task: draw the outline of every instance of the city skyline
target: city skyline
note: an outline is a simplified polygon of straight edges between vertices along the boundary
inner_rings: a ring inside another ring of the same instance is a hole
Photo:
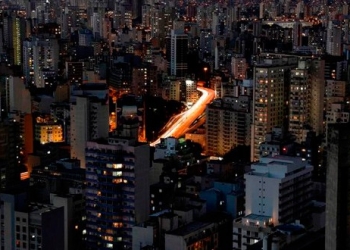
[[[350,10],[348,1],[315,0],[311,1],[289,0],[239,1],[177,0],[88,0],[2,0],[0,7],[0,249],[9,249],[83,249],[184,250],[315,249],[336,250],[347,249],[350,224],[347,219],[350,209],[346,202],[348,195],[349,144],[348,131],[350,112]]]

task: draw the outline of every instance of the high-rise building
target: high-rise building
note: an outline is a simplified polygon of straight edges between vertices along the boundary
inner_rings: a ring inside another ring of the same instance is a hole
[[[338,124],[328,124],[328,140],[327,155],[326,194],[326,217],[325,250],[331,250],[350,249],[350,242],[349,235],[350,227],[349,216],[350,218],[349,201],[350,196],[349,193],[349,171],[350,141],[349,142],[350,134],[350,123]]]
[[[102,32],[103,15],[100,15],[103,13],[98,13],[94,12],[90,18],[90,21],[94,38],[97,40],[98,38],[99,40],[102,35],[103,31]]]
[[[0,236],[0,247],[3,249],[16,249],[23,250],[32,248],[33,249],[48,249],[59,250],[64,249],[64,228],[67,221],[64,220],[64,207],[56,207],[51,205],[41,204],[31,204],[28,202],[28,198],[25,192],[9,191],[0,195],[1,203],[0,207],[1,209],[2,215],[0,220],[2,233]]]
[[[303,130],[305,126],[309,124],[310,104],[310,76],[307,69],[298,67],[297,69],[293,69],[291,72],[290,95],[289,100],[289,130],[296,138],[296,142],[301,143],[299,142],[304,141],[303,134],[304,136]]]
[[[213,11],[211,14],[211,30],[214,36],[218,34],[219,17],[219,13],[217,11]]]
[[[149,4],[146,4],[142,5],[142,26],[145,28],[151,28],[151,24],[152,12],[153,6],[152,6]]]
[[[142,6],[144,1],[143,0],[139,1],[141,0],[131,0],[132,10],[132,19],[134,19],[141,18],[142,12]]]
[[[323,123],[324,119],[324,115],[323,111],[324,107],[324,99],[325,85],[325,81],[323,77],[322,72],[324,72],[325,64],[325,60],[314,59],[316,60],[312,60],[311,69],[310,68],[311,80],[310,97],[309,99],[311,103],[310,106],[310,125],[317,136],[324,132],[324,125]]]
[[[39,88],[44,88],[48,84],[47,79],[47,75],[51,72],[56,75],[58,68],[59,55],[58,40],[50,38],[46,39],[35,37],[33,39],[24,42],[23,51],[23,73],[25,77],[26,83],[29,83]]]
[[[79,159],[81,163],[81,167],[85,168],[85,153],[86,141],[99,138],[104,138],[108,136],[109,128],[109,115],[108,106],[106,102],[96,97],[86,96],[77,96],[75,102],[71,103],[71,119],[70,130],[71,152],[71,157],[74,158]]]
[[[169,89],[169,94],[167,96],[169,100],[173,100],[180,101],[180,97],[181,91],[180,93],[181,85],[181,81],[175,80],[170,80],[169,83],[168,87]]]
[[[273,157],[264,157],[260,158],[260,162],[251,165],[252,171],[244,175],[246,185],[245,212],[246,215],[253,214],[270,216],[274,225],[282,223],[289,223],[293,222],[297,219],[305,219],[308,215],[311,202],[311,175],[313,167],[301,158],[277,155]]]
[[[204,58],[206,54],[211,53],[214,48],[214,37],[210,29],[203,29],[202,31],[201,29],[199,36],[200,36],[199,41],[199,57],[203,59]]]
[[[233,226],[233,249],[249,249],[248,246],[252,245],[261,240],[271,233],[271,225],[276,226],[287,223],[292,223],[300,219],[302,223],[310,219],[311,191],[312,184],[311,179],[311,175],[313,167],[299,157],[277,156],[272,157],[262,157],[259,162],[251,165],[251,171],[244,175],[246,185],[245,198],[245,216],[234,221]]]
[[[18,182],[20,178],[20,168],[23,158],[23,151],[24,151],[22,128],[23,128],[20,120],[12,119],[8,119],[0,122],[0,187],[5,188],[15,186]]]
[[[119,62],[121,63],[117,63],[112,66],[108,73],[108,79],[107,77],[108,84],[113,93],[118,97],[126,93],[131,92],[131,86],[133,74],[133,70],[130,64],[128,63],[123,63]]]
[[[302,24],[299,20],[297,21],[293,24],[293,46],[296,47],[302,46]]]
[[[84,28],[86,29],[80,29],[78,32],[79,42],[79,46],[88,47],[92,45],[93,38],[93,34],[92,30],[88,29]]]
[[[161,31],[164,27],[164,29],[167,27],[162,26],[162,10],[159,6],[155,6],[152,8],[151,19],[151,37],[158,37],[161,33]]]
[[[185,81],[186,98],[185,101],[188,105],[193,105],[198,99],[197,82],[196,82],[192,80],[188,79],[186,80]]]
[[[239,55],[232,57],[231,62],[232,69],[231,71],[235,79],[245,79],[246,77],[246,72],[248,68],[248,66],[246,60],[243,56],[244,55],[238,56]]]
[[[90,141],[87,143],[86,156],[86,179],[87,183],[86,194],[86,201],[87,219],[86,223],[88,239],[87,245],[87,249],[131,249],[132,239],[132,226],[148,219],[149,213],[149,201],[150,197],[149,190],[150,148],[149,144],[140,144],[134,138],[128,137],[112,137],[102,141]]]
[[[88,3],[88,13],[90,16],[93,12],[93,10],[103,10],[107,8],[108,4],[108,0],[89,0]]]
[[[131,92],[134,94],[139,95],[143,95],[147,94],[150,95],[154,95],[157,91],[157,71],[156,67],[152,66],[151,63],[145,63],[140,65],[133,67],[132,71]],[[127,83],[124,83],[124,89],[126,84]]]
[[[250,126],[252,118],[251,113],[251,98],[248,96],[232,97],[226,96],[221,99],[217,99],[212,103],[207,106],[206,113],[206,154],[218,156],[222,156],[229,151],[239,145],[250,145]]]
[[[331,21],[328,22],[327,33],[326,48],[326,52],[331,55],[337,56],[341,56],[342,54],[342,28],[336,25]]]
[[[131,93],[132,93],[136,95],[142,95],[140,96],[147,94],[149,89],[149,84],[148,75],[149,77],[148,71],[148,67],[145,65],[141,65],[138,67],[134,67],[132,70],[132,74]]]
[[[1,44],[9,49],[8,62],[13,65],[20,66],[21,64],[21,54],[22,56],[21,48],[25,33],[25,20],[17,16],[14,10],[11,14],[4,16],[3,14],[3,22],[2,29],[3,33],[2,38],[3,40]]]
[[[30,90],[25,87],[25,83],[21,77],[19,77],[9,76],[6,81],[7,103],[7,112],[18,111],[29,114],[30,112],[31,114],[31,103]]]
[[[224,85],[222,77],[218,76],[213,76],[215,77],[211,77],[209,84],[209,87],[215,91],[215,97],[217,98],[221,98],[225,95],[224,90]],[[234,85],[231,86],[234,87]],[[231,94],[226,94],[229,95]]]
[[[284,122],[285,110],[285,97],[284,95],[286,83],[287,83],[285,77],[288,66],[283,65],[281,61],[272,60],[272,63],[265,61],[266,63],[258,65],[254,67],[253,100],[253,119],[251,137],[251,160],[255,161],[259,159],[259,144],[263,142],[265,138],[265,134],[271,132],[273,127],[282,127]]]
[[[326,54],[323,58],[323,71],[321,71],[325,79],[344,80],[345,80],[344,76],[344,72],[347,71],[347,62],[348,61],[344,60],[343,56],[334,56]]]
[[[257,37],[259,37],[261,35],[262,29],[262,22],[259,20],[255,21],[253,23],[253,35]]]
[[[77,84],[82,84],[83,82],[84,63],[85,62],[66,62],[65,65],[65,76],[72,85]]]
[[[259,4],[259,18],[262,19],[265,17],[266,5],[266,3],[262,2]]]
[[[296,5],[296,11],[295,9],[296,15],[296,17],[299,18],[303,19],[304,15],[304,11],[305,5],[303,1],[299,1]]]
[[[345,101],[346,91],[346,82],[344,81],[330,80],[326,80],[325,91],[325,107],[327,111],[331,109],[332,104],[337,103],[342,103]]]
[[[350,114],[348,110],[345,109],[345,107],[344,103],[332,103],[329,109],[327,109],[325,120],[325,125],[326,143],[328,140],[328,126],[329,124],[340,123],[347,123],[350,121],[349,118]]]
[[[22,41],[24,40],[25,36],[25,19],[19,16],[17,16],[16,12],[12,12],[11,14],[4,18],[4,45],[11,49],[10,50],[9,59],[9,63],[18,66],[22,65]]]
[[[187,70],[188,66],[187,64],[188,42],[188,35],[178,30],[172,30],[171,33],[170,40],[170,44],[168,44],[167,52],[168,56],[169,63],[170,75],[176,76],[179,77],[185,77]]]

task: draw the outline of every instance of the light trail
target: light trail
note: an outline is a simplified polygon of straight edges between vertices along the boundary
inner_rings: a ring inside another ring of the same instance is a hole
[[[166,125],[167,130],[160,135],[158,139],[149,144],[154,147],[156,144],[160,143],[161,138],[173,137],[178,138],[183,135],[186,131],[197,118],[205,111],[206,105],[213,101],[215,97],[215,91],[211,89],[202,87],[197,87],[197,90],[203,94],[192,107],[188,110],[178,115],[176,115],[176,119],[174,119]]]

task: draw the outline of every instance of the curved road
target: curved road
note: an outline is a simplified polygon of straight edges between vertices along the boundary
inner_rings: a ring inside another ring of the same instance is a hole
[[[205,110],[207,105],[214,100],[215,96],[215,92],[214,90],[202,87],[197,87],[197,90],[201,92],[202,96],[198,100],[190,109],[178,115],[177,119],[174,119],[173,122],[167,125],[168,129],[160,135],[158,139],[149,145],[154,146],[159,143],[161,138],[173,137],[178,138],[183,135],[186,131],[191,125]]]

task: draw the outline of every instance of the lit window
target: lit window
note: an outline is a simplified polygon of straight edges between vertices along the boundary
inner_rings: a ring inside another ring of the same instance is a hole
[[[122,171],[116,171],[118,172],[113,172],[113,176],[122,176]]]

